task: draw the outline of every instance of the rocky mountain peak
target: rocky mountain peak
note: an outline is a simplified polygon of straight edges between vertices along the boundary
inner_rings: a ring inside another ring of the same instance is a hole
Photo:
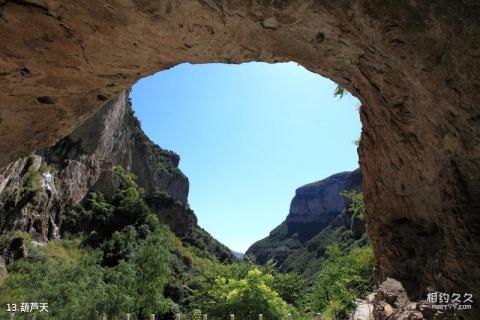
[[[318,270],[319,262],[329,244],[341,242],[346,248],[366,244],[365,227],[364,221],[348,213],[345,209],[348,204],[345,197],[341,195],[341,191],[361,191],[362,176],[360,170],[355,171],[338,173],[321,180],[299,187],[291,203],[289,214],[284,222],[270,232],[269,236],[253,244],[246,252],[246,256],[252,256],[257,263],[263,264],[271,259],[284,271],[292,271],[303,274],[308,280]]]
[[[313,236],[330,223],[345,209],[345,197],[340,194],[345,190],[350,190],[361,191],[361,173],[358,169],[352,172],[344,172],[338,173],[316,182],[310,183],[298,188],[294,197],[291,202],[290,209],[286,222],[290,233],[298,233],[303,239],[307,239]]]

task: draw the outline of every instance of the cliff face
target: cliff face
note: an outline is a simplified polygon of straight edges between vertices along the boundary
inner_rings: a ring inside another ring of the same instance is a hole
[[[292,200],[289,213],[286,220],[290,234],[298,233],[302,240],[308,240],[324,228],[345,209],[345,198],[339,194],[345,190],[350,190],[361,191],[361,174],[359,170],[351,172],[344,172],[333,175],[325,179],[312,183],[308,184],[297,189],[295,196]]]
[[[335,243],[345,250],[353,246],[367,244],[367,239],[365,233],[365,222],[345,211],[345,207],[350,204],[340,193],[344,191],[361,191],[361,173],[358,169],[354,171],[338,173],[319,181],[297,188],[295,196],[292,200],[289,213],[285,221],[271,232],[269,236],[255,243],[247,250],[246,254],[254,257],[257,263],[263,264],[272,258],[282,271],[292,271],[302,273],[309,281],[318,270],[325,250],[328,245]]]
[[[179,236],[191,242],[201,239],[200,243],[204,249],[214,246],[226,259],[232,259],[231,255],[225,254],[228,250],[197,226],[197,219],[187,202],[189,185],[187,177],[178,169],[179,156],[156,145],[143,133],[139,121],[134,117],[127,91],[103,106],[101,110],[70,134],[51,147],[40,151],[28,157],[21,158],[10,164],[0,178],[0,234],[12,230],[18,230],[30,233],[36,241],[45,241],[60,237],[63,213],[83,201],[89,192],[95,191],[100,192],[108,198],[114,196],[116,185],[114,167],[120,165],[137,176],[137,184],[145,189],[146,199],[153,212]]]
[[[41,152],[49,162],[54,162],[59,160],[65,163],[71,161],[77,163],[87,159],[98,162],[108,161],[113,165],[120,165],[137,176],[139,185],[145,189],[148,194],[158,191],[165,191],[171,196],[183,203],[187,202],[189,184],[187,178],[178,168],[179,156],[173,152],[162,149],[149,140],[142,130],[138,121],[133,114],[128,97],[129,93],[125,92],[107,104],[97,113],[67,137],[59,141],[52,147]],[[81,198],[85,195],[81,192],[77,193]]]
[[[58,228],[63,210],[81,202],[89,191],[100,191],[108,196],[113,194],[114,184],[112,170],[114,166],[120,165],[138,176],[138,182],[147,192],[162,191],[186,204],[188,193],[188,180],[178,169],[179,156],[172,152],[164,150],[153,144],[143,133],[128,102],[128,93],[122,93],[119,97],[106,104],[101,110],[71,134],[52,146],[28,157],[22,158],[11,164],[3,174],[0,187],[0,233],[9,230],[23,230],[34,234],[41,240],[59,237]],[[191,224],[196,224],[193,218]]]

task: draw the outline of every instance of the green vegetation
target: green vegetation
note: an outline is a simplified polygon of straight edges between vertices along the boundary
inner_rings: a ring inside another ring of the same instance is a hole
[[[325,320],[346,319],[353,310],[355,306],[354,302],[356,298],[360,297],[372,289],[373,253],[371,247],[357,248],[352,249],[347,255],[342,255],[341,250],[334,245],[327,248],[327,259],[323,262],[314,287],[311,298],[312,308],[315,310],[321,310]]]
[[[9,246],[11,242],[15,239],[20,239],[23,241],[31,241],[31,235],[28,233],[23,231],[17,230],[13,231],[11,231],[4,234],[0,236],[0,248],[4,248]]]
[[[13,302],[31,301],[48,302],[50,311],[48,315],[38,313],[39,319],[98,319],[103,312],[112,317],[120,318],[127,312],[132,313],[132,319],[147,319],[149,314],[165,315],[179,312],[190,315],[199,315],[203,312],[209,313],[211,319],[224,319],[231,311],[245,319],[255,319],[258,313],[263,313],[267,317],[273,319],[283,319],[288,312],[295,312],[294,307],[287,304],[286,299],[294,300],[300,295],[301,288],[294,275],[275,274],[272,267],[257,267],[248,262],[225,265],[212,257],[204,258],[199,256],[196,248],[186,246],[165,227],[160,223],[155,215],[148,214],[143,230],[149,234],[143,241],[135,237],[140,230],[127,230],[122,239],[130,242],[117,241],[127,245],[125,257],[113,266],[103,266],[105,251],[83,246],[81,239],[51,241],[45,246],[36,247],[28,258],[17,260],[9,266],[10,276],[0,288],[0,303],[4,305]],[[167,291],[178,291],[184,287],[192,288],[182,304],[167,295]],[[5,316],[4,310],[0,310],[0,316]],[[18,319],[23,319],[20,313]]]
[[[171,302],[163,296],[163,290],[169,278],[169,261],[172,255],[168,250],[170,246],[168,237],[162,232],[155,232],[142,241],[138,242],[138,248],[116,266],[112,268],[101,267],[101,251],[88,248],[81,247],[78,240],[51,241],[44,247],[39,247],[31,253],[28,259],[20,259],[9,266],[10,275],[0,290],[0,304],[28,302],[49,302],[49,319],[98,319],[103,312],[113,316],[120,317],[127,310],[142,318],[145,314],[156,313],[160,314],[165,312]],[[5,311],[3,307],[0,313],[3,319]],[[41,319],[48,319],[44,313]],[[20,320],[22,315],[18,313]]]
[[[357,191],[352,190],[350,191],[345,191],[341,192],[341,196],[342,195],[348,199],[350,203],[348,207],[348,211],[352,214],[360,219],[364,220],[365,209],[364,208],[363,195],[361,192],[357,192]]]
[[[247,270],[230,270],[230,276],[218,276],[210,282],[204,282],[202,286],[194,292],[194,304],[199,314],[203,313],[207,313],[211,319],[228,319],[228,315],[233,313],[240,319],[258,319],[258,314],[262,314],[268,319],[285,319],[287,314],[291,309],[281,297],[279,293],[273,289],[275,279],[273,275],[252,266],[247,266]]]
[[[124,237],[128,237],[133,232],[132,228],[140,223],[144,222],[150,211],[144,200],[144,191],[136,184],[134,176],[120,167],[116,167],[115,172],[117,183],[116,191],[112,200],[107,201],[102,193],[94,192],[89,194],[83,206],[75,206],[65,214],[62,222],[63,232],[72,234],[81,233],[86,239],[86,243],[93,247],[100,245],[104,240],[116,241],[120,240],[118,234],[119,230],[125,233]],[[117,234],[113,237],[115,231]]]
[[[183,175],[183,174],[178,167],[179,157],[175,152],[163,149],[159,146],[150,140],[141,128],[140,121],[135,116],[130,99],[129,100],[129,105],[127,117],[127,121],[132,123],[128,126],[133,129],[132,136],[135,147],[139,150],[140,154],[145,154],[154,166],[153,170],[155,174],[163,174],[167,173],[173,175]]]
[[[28,194],[32,196],[33,196],[38,193],[41,189],[41,175],[40,171],[32,166],[30,166],[28,171],[26,174],[25,178],[24,191]]]
[[[341,84],[337,84],[337,86],[334,92],[333,96],[335,97],[339,97],[339,99],[343,98],[344,94],[347,92],[345,86],[344,88]]]
[[[49,315],[37,313],[38,319],[98,319],[104,312],[111,318],[122,318],[126,312],[132,313],[132,319],[147,319],[151,313],[163,315],[189,311],[186,302],[190,291],[182,292],[196,279],[200,269],[206,265],[222,265],[215,256],[203,248],[209,248],[214,252],[223,248],[211,248],[217,242],[203,230],[191,231],[186,242],[180,239],[169,230],[150,209],[146,203],[143,189],[136,185],[136,177],[117,166],[114,171],[116,184],[115,193],[109,198],[98,192],[91,192],[82,205],[72,207],[62,215],[63,240],[53,240],[44,245],[29,245],[27,258],[17,259],[8,265],[9,277],[0,286],[0,303],[49,302]],[[11,242],[20,238],[19,243],[32,243],[29,234],[18,232],[12,232],[0,238],[0,249],[9,248]],[[188,209],[182,204],[166,198],[159,206],[182,205],[182,209]],[[203,244],[202,249],[190,245],[188,241]],[[5,317],[5,311],[3,307],[0,311],[0,318]],[[23,314],[18,314],[16,318],[22,319]]]
[[[8,248],[12,242],[28,245],[28,257],[17,256],[8,266],[9,277],[0,284],[0,304],[31,302],[48,302],[49,314],[36,312],[37,319],[99,319],[104,312],[111,319],[122,319],[127,312],[132,315],[131,319],[147,319],[152,312],[160,318],[170,318],[178,312],[190,319],[201,319],[201,314],[208,314],[210,319],[227,319],[230,313],[243,320],[256,319],[260,313],[267,319],[285,319],[288,313],[294,314],[294,318],[311,319],[315,312],[323,312],[325,319],[344,319],[354,305],[354,299],[371,289],[372,256],[370,248],[357,248],[367,243],[364,238],[356,239],[350,229],[328,227],[304,244],[294,235],[274,247],[278,254],[290,254],[281,267],[268,260],[263,266],[256,266],[248,257],[243,261],[234,261],[228,249],[217,242],[204,230],[196,227],[179,237],[161,222],[158,210],[177,208],[191,210],[166,194],[157,193],[146,199],[143,189],[136,184],[136,177],[119,167],[114,169],[116,189],[110,197],[98,192],[89,193],[83,204],[71,208],[62,215],[63,240],[51,240],[46,244],[35,244],[28,234],[16,231],[0,237],[0,249]],[[288,230],[282,225],[272,233],[282,239],[287,236]],[[17,313],[16,319],[28,319],[29,313]],[[6,317],[6,310],[1,308],[0,318]]]
[[[42,189],[42,174],[47,172],[54,173],[55,171],[52,166],[43,163],[38,162],[38,156],[31,155],[27,158],[27,162],[24,167],[28,169],[24,175],[23,187],[18,189],[19,194],[17,198],[24,196],[28,198],[31,198],[37,195]]]
[[[302,276],[306,288],[312,287],[317,275],[321,268],[328,246],[335,244],[339,247],[343,254],[347,254],[352,249],[358,247],[362,247],[368,244],[368,239],[366,235],[357,235],[348,227],[344,225],[336,226],[329,225],[309,240],[302,242],[297,236],[289,234],[287,223],[284,222],[270,233],[270,236],[255,244],[256,260],[263,262],[272,259],[278,262],[277,266],[281,272],[291,272],[299,274]],[[339,214],[338,221],[347,221],[350,225],[350,217],[347,211]]]
[[[181,240],[197,248],[202,252],[215,256],[222,262],[233,262],[236,260],[230,250],[225,246],[213,238],[210,234],[200,227],[196,226],[192,228],[186,228],[185,224],[190,224],[197,219],[188,205],[181,202],[175,199],[165,192],[159,192],[155,191],[153,194],[147,197],[146,201],[149,207],[155,212],[159,212],[163,213],[158,218],[163,219],[166,224],[169,219],[170,225],[174,225],[173,230],[175,232],[175,225],[182,225],[176,228],[183,230]],[[178,219],[179,211],[184,218],[181,220],[188,220],[186,221],[181,221]]]
[[[305,286],[305,282],[303,278],[299,274],[293,273],[275,273],[275,280],[272,285],[273,289],[278,292],[282,299],[289,304],[294,306],[298,308],[302,308],[306,302],[304,298]]]
[[[118,318],[128,312],[138,319],[145,319],[152,313],[160,315],[178,310],[178,305],[165,295],[166,286],[183,277],[180,273],[186,257],[194,255],[194,249],[184,245],[167,227],[161,224],[157,216],[150,212],[143,198],[143,190],[136,185],[134,176],[119,167],[115,169],[117,185],[116,192],[112,199],[106,199],[104,195],[95,192],[90,194],[86,200],[84,206],[76,206],[66,213],[63,221],[64,240],[49,241],[45,246],[30,246],[28,258],[18,259],[8,266],[10,275],[0,288],[0,303],[49,302],[49,319],[98,319],[102,313]],[[30,243],[28,235],[13,232],[2,237],[0,246],[5,249],[13,239],[21,238]],[[38,313],[39,319],[47,319],[47,315]],[[0,315],[3,319],[5,309],[1,308]],[[208,256],[209,260],[216,261],[214,257]]]
[[[235,259],[231,252],[229,248],[214,239],[210,234],[200,227],[198,227],[191,230],[182,240],[187,243],[200,250],[200,252],[204,252],[213,255],[219,259],[219,261],[224,262],[231,263],[235,261]]]

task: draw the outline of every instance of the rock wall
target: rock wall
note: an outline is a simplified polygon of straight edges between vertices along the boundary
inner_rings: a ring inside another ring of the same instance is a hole
[[[466,290],[480,296],[480,131],[478,102],[480,98],[480,7],[477,1],[465,0],[400,1],[386,0],[333,1],[321,0],[294,1],[286,0],[176,0],[164,1],[142,0],[79,1],[66,0],[9,0],[1,2],[0,36],[2,43],[0,50],[0,162],[3,167],[34,150],[46,147],[68,134],[110,98],[119,94],[139,78],[181,63],[265,61],[269,62],[296,61],[310,70],[339,82],[362,101],[361,115],[363,126],[360,154],[369,233],[374,245],[379,278],[393,277],[403,282],[409,294],[424,296],[427,287],[450,291]]]
[[[62,197],[59,193],[52,170],[48,168],[40,156],[33,155],[18,160],[10,165],[1,177],[0,200],[0,233],[3,234],[7,231],[16,230],[21,230],[35,235],[36,240],[41,240],[54,239],[59,237],[58,227],[60,215],[64,207]]]
[[[128,96],[128,92],[124,92],[104,106],[92,117],[68,136],[58,142],[51,148],[47,149],[42,152],[48,159],[53,161],[57,159],[68,160],[80,160],[86,158],[97,161],[110,161],[112,165],[120,165],[133,173],[137,176],[139,185],[145,189],[148,194],[158,191],[164,191],[181,202],[187,203],[189,184],[187,177],[177,168],[180,160],[178,155],[173,152],[165,150],[156,145],[146,136],[133,112]]]
[[[346,252],[353,247],[367,244],[367,238],[365,232],[365,221],[354,216],[345,209],[350,204],[348,199],[341,195],[341,191],[361,191],[361,173],[359,169],[354,171],[338,173],[319,181],[305,185],[297,189],[294,197],[291,202],[290,211],[284,222],[277,227],[265,238],[256,242],[247,250],[246,255],[252,257],[258,264],[263,264],[272,259],[281,271],[301,273],[308,282],[313,282],[314,276],[319,269],[327,246],[335,244]]]
[[[28,157],[21,158],[9,165],[0,178],[0,232],[11,230],[21,230],[31,233],[40,241],[59,237],[59,227],[62,212],[72,206],[81,202],[90,191],[99,191],[108,196],[113,196],[115,186],[113,167],[119,164],[136,175],[138,184],[145,189],[147,196],[159,191],[187,205],[189,183],[187,178],[178,168],[179,156],[170,151],[163,150],[148,139],[143,132],[138,121],[134,116],[128,97],[127,91],[107,104],[97,113],[68,136],[62,139],[53,146]],[[174,231],[184,232],[196,225],[196,218],[191,219],[179,206],[176,210],[161,208],[166,223],[170,222]]]
[[[289,213],[286,220],[290,234],[298,233],[301,239],[307,240],[317,234],[329,224],[345,209],[346,201],[345,197],[341,196],[341,191],[350,190],[361,191],[361,173],[359,169],[354,171],[338,173],[319,181],[305,185],[297,189],[294,197],[291,202]]]

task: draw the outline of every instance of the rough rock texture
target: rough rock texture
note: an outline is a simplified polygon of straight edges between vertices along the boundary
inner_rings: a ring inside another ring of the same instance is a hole
[[[360,246],[367,243],[365,232],[365,222],[349,213],[345,209],[349,204],[347,199],[340,195],[342,191],[349,190],[361,191],[361,173],[359,169],[354,171],[338,173],[319,181],[297,188],[295,196],[292,200],[289,214],[283,223],[270,232],[269,236],[256,242],[247,250],[246,255],[253,257],[257,263],[263,264],[272,259],[282,271],[302,273],[308,281],[313,280],[314,274],[318,271],[327,246],[335,243],[346,251],[355,246]]]
[[[127,93],[122,93],[119,97],[114,99],[70,135],[61,140],[53,146],[28,157],[21,158],[9,165],[0,178],[0,233],[10,230],[21,230],[30,233],[38,240],[44,241],[59,237],[59,228],[62,212],[72,206],[81,202],[90,191],[99,191],[108,196],[113,196],[115,182],[112,168],[116,165],[121,165],[137,175],[139,185],[145,188],[147,195],[157,192],[163,192],[174,201],[179,201],[178,209],[173,216],[166,208],[158,214],[163,217],[165,223],[170,224],[173,230],[179,233],[184,233],[196,225],[196,218],[193,213],[189,214],[183,207],[187,202],[189,182],[187,178],[178,168],[179,156],[172,152],[164,150],[151,142],[144,134],[137,119],[133,115]]]
[[[435,310],[432,305],[425,300],[414,302],[411,301],[405,289],[399,281],[388,277],[378,288],[373,295],[373,316],[375,320],[395,319],[398,320],[439,320],[462,319],[462,311]]]
[[[187,178],[178,168],[179,156],[173,152],[162,149],[151,141],[143,132],[138,121],[133,115],[128,96],[128,92],[124,92],[107,104],[92,117],[68,136],[57,143],[52,147],[42,152],[51,162],[60,159],[64,162],[71,160],[79,162],[83,159],[100,162],[107,161],[114,165],[120,165],[136,175],[138,184],[149,194],[155,191],[163,191],[184,203],[187,202],[189,183]],[[77,192],[77,196],[82,196],[83,192]]]
[[[305,185],[297,189],[294,197],[291,202],[289,213],[286,220],[290,234],[298,233],[303,240],[307,240],[317,234],[345,209],[345,198],[339,194],[345,190],[349,190],[361,191],[361,173],[359,169],[353,172],[346,172],[338,173],[327,178],[316,182]]]
[[[294,60],[313,71],[337,81],[362,100],[361,114],[363,126],[360,154],[370,237],[373,241],[379,278],[393,277],[402,280],[411,294],[423,296],[428,285],[448,291],[468,290],[480,297],[480,114],[478,106],[480,99],[480,7],[478,1],[466,0],[399,1],[387,0],[332,1],[322,0],[293,1],[289,0],[176,0],[164,1],[142,0],[77,1],[67,0],[9,0],[1,2],[0,36],[2,43],[0,50],[0,157],[2,167],[32,151],[52,144],[69,133],[110,98],[120,93],[141,77],[180,63],[267,61],[273,62]]]
[[[65,207],[65,203],[63,193],[53,175],[54,173],[53,168],[47,166],[42,157],[37,155],[33,155],[18,160],[10,165],[1,177],[0,194],[0,234],[13,230],[20,230],[33,234],[35,239],[40,240],[54,239],[59,237],[58,226],[61,213]],[[88,173],[85,169],[84,173]]]

